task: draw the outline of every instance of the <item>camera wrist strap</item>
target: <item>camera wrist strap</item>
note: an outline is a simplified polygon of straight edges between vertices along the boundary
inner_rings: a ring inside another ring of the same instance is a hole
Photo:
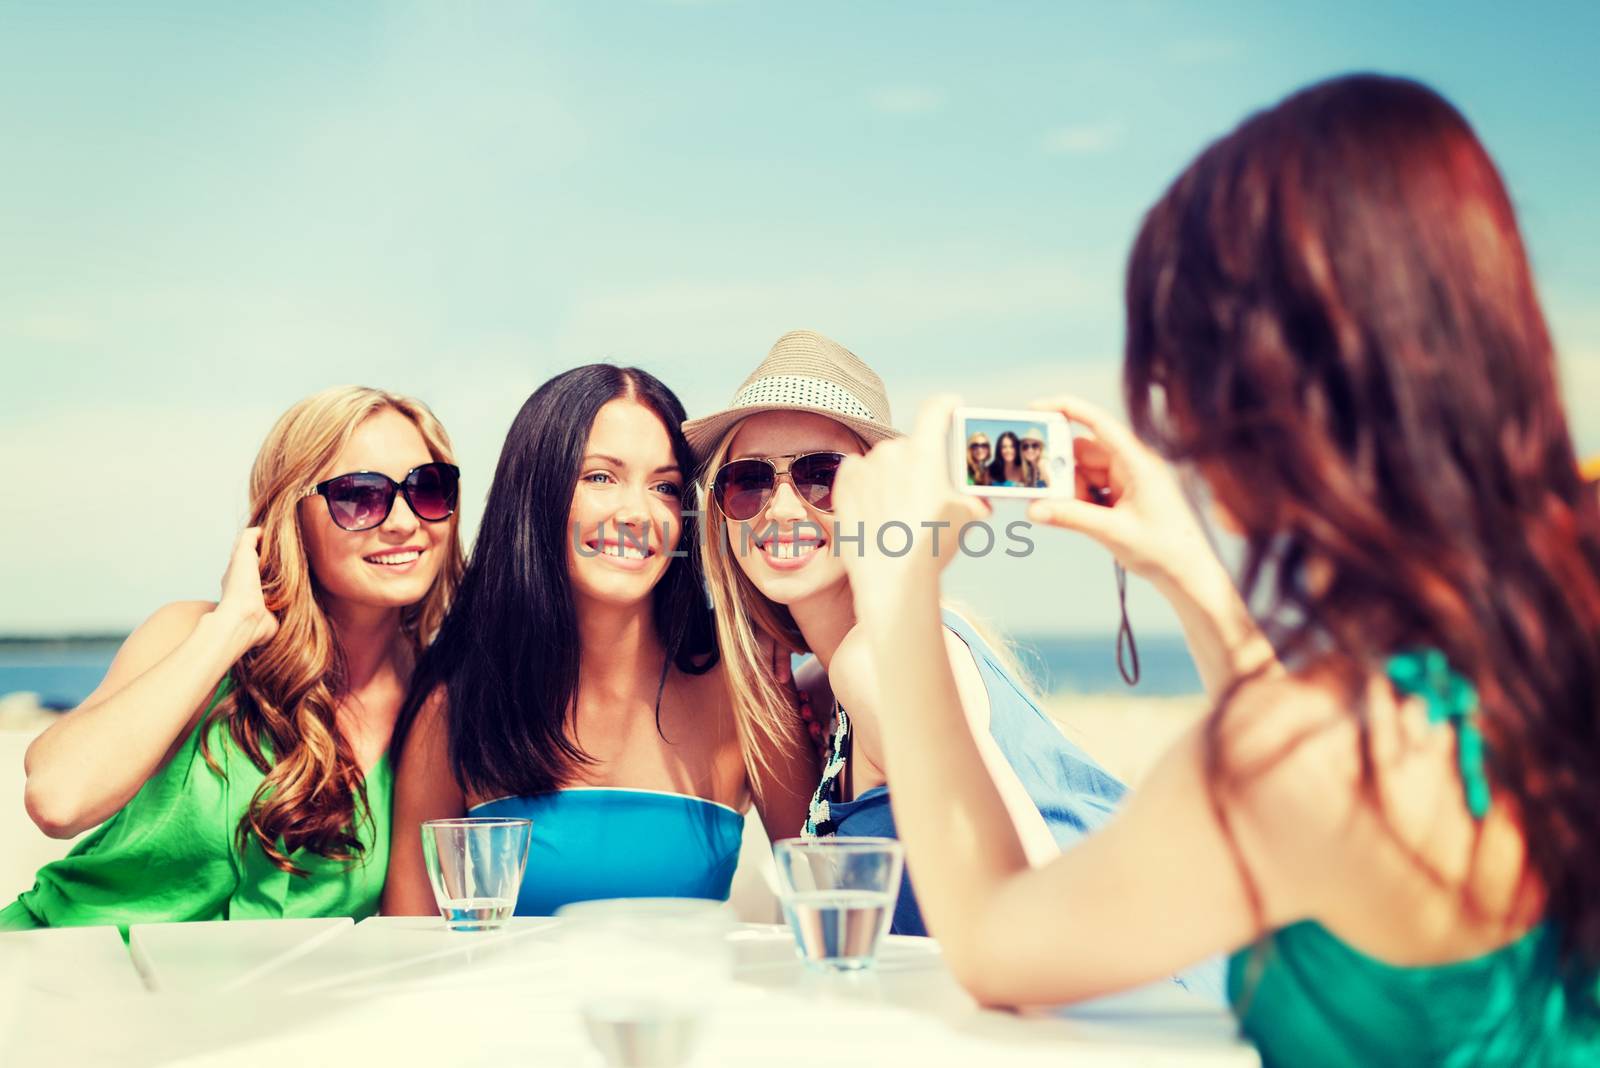
[[[1114,563],[1121,619],[1116,640],[1116,659],[1119,672],[1127,685],[1134,686],[1140,681],[1141,671],[1138,651],[1127,609],[1127,573],[1125,567],[1119,562]]]

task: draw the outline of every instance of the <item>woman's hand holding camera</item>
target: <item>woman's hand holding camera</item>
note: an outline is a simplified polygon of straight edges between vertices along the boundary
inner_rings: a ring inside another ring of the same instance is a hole
[[[1028,505],[1029,520],[1083,533],[1101,543],[1131,572],[1161,587],[1176,582],[1198,568],[1216,566],[1215,555],[1184,493],[1173,468],[1116,419],[1093,404],[1068,394],[1034,404],[1033,408],[1059,412],[1092,431],[1095,437],[1074,436],[1076,498],[1041,499]]]
[[[897,597],[909,587],[923,581],[936,588],[938,574],[959,551],[957,537],[963,525],[985,518],[991,511],[982,500],[959,492],[950,479],[947,434],[957,398],[941,397],[924,404],[912,435],[878,443],[866,456],[846,458],[836,477],[833,494],[834,513],[843,535],[839,549],[859,610],[878,597]],[[859,532],[860,544],[845,544],[845,537],[853,540]]]

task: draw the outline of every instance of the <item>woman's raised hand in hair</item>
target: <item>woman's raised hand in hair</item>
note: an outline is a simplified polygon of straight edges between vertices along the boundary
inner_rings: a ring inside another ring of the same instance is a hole
[[[51,837],[69,838],[105,820],[125,805],[174,752],[197,725],[217,694],[219,682],[246,650],[272,638],[279,623],[264,602],[258,550],[262,530],[250,527],[239,535],[223,579],[220,602],[176,602],[159,609],[124,640],[105,677],[85,701],[39,735],[24,754],[24,806],[37,826]]]
[[[244,645],[241,651],[253,648],[271,639],[277,632],[278,620],[266,605],[261,582],[259,547],[262,536],[262,527],[249,527],[238,536],[222,580],[221,595],[215,611],[219,618],[229,623]]]

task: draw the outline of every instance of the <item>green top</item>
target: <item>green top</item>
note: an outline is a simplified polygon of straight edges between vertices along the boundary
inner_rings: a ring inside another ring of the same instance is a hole
[[[1228,962],[1228,993],[1246,1036],[1256,1044],[1267,1067],[1424,1065],[1459,1068],[1469,1065],[1600,1065],[1600,1033],[1556,979],[1557,939],[1545,923],[1510,944],[1476,958],[1428,967],[1398,967],[1365,955],[1314,921],[1304,921],[1276,931],[1258,947],[1235,953]]]
[[[39,869],[34,887],[0,912],[0,931],[45,926],[118,925],[125,935],[129,924],[199,920],[347,916],[360,919],[376,913],[388,862],[392,776],[387,752],[366,777],[367,800],[374,818],[357,820],[357,834],[366,849],[354,863],[330,860],[301,847],[289,859],[310,874],[296,877],[277,868],[253,839],[241,854],[236,831],[263,776],[235,742],[223,722],[210,725],[210,751],[224,773],[218,776],[199,751],[202,726],[192,730],[180,748],[116,814],[74,846],[68,855]],[[231,690],[231,679],[223,679],[206,712]]]
[[[1447,1068],[1483,1064],[1600,1065],[1600,1025],[1593,1017],[1596,978],[1590,977],[1581,991],[1568,991],[1558,979],[1559,942],[1550,923],[1541,924],[1516,941],[1476,958],[1434,966],[1401,968],[1361,953],[1315,921],[1303,921],[1274,932],[1258,945],[1231,955],[1228,971],[1228,994],[1243,1029],[1268,1066],[1431,1065]],[[1396,655],[1387,670],[1399,694],[1424,698],[1433,722],[1451,724],[1458,732],[1458,757],[1468,809],[1480,819],[1491,800],[1476,723],[1477,693],[1434,651]]]

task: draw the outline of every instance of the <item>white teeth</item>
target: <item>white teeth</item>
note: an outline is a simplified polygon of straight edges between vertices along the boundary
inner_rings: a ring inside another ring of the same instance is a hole
[[[620,558],[643,559],[650,555],[648,551],[632,544],[608,544],[604,546],[604,551],[609,555]]]
[[[411,562],[417,560],[420,556],[420,551],[413,550],[406,552],[374,555],[365,558],[370,562],[386,565],[397,565]]]
[[[802,540],[790,541],[773,540],[768,542],[765,547],[767,552],[775,558],[784,559],[795,559],[820,549],[822,543],[815,541],[806,541]]]

